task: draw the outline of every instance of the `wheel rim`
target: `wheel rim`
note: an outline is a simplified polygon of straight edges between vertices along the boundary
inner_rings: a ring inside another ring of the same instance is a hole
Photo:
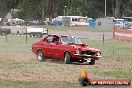
[[[66,53],[65,55],[65,59],[64,60],[66,64],[67,57]]]
[[[40,51],[38,54],[38,60],[42,60],[42,53]]]
[[[64,62],[67,63],[69,63],[70,57],[69,53],[66,53],[65,56]]]

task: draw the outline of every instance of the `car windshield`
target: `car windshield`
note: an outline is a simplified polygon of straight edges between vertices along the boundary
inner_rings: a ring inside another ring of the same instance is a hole
[[[60,37],[62,38],[60,38],[62,42],[62,43],[67,44],[82,44],[81,40],[79,38],[75,37],[62,36]]]

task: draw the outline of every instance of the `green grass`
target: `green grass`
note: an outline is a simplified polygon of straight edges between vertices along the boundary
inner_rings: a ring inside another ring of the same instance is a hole
[[[6,41],[6,37],[0,37],[0,43],[1,41],[0,46],[0,54],[27,54],[31,53],[31,50],[30,50],[32,43],[36,42],[36,41],[40,40],[40,38],[36,38],[28,37],[27,40],[27,44],[26,41],[26,37],[24,36],[8,36],[7,39],[7,43]]]
[[[107,71],[105,70],[100,70],[91,72],[93,73],[101,76],[108,77],[108,76],[113,77],[125,79],[132,79],[132,71],[120,70],[115,70],[111,69]]]
[[[18,81],[8,80],[4,80],[0,79],[0,88],[85,88],[83,87],[81,85],[73,83],[63,82],[56,82],[42,81]],[[86,88],[98,88],[96,87],[101,88],[132,88],[131,86],[87,86]]]
[[[91,32],[112,32],[112,28],[110,28],[106,27],[108,28],[100,27],[96,28],[98,27],[94,28],[88,28],[88,31]]]
[[[66,30],[75,31],[83,31],[96,32],[112,32],[112,28],[105,27],[101,27],[91,28],[87,26],[78,27],[74,26],[76,27],[72,26],[74,27],[64,26],[58,26],[48,25],[45,25],[41,26],[32,26],[35,27],[42,27],[46,28],[50,30],[54,30],[61,31],[61,30],[65,31],[63,30],[68,31]],[[10,28],[10,26],[4,26],[6,27],[0,26],[3,28]],[[15,26],[11,26],[11,28],[18,28]],[[23,28],[24,28],[24,26],[20,26]]]
[[[110,40],[106,40],[105,39],[104,44],[102,40],[96,39],[86,39],[88,40],[84,40],[89,46],[90,47],[96,48],[102,51],[102,54],[103,58],[109,59],[124,60],[129,60],[127,59],[132,60],[132,42],[123,42],[123,41],[108,39]]]
[[[76,27],[62,26],[53,26],[47,25],[49,26],[44,25],[43,27],[48,28],[50,30],[67,30],[76,31],[74,30],[79,31],[83,31],[96,32],[112,32],[112,28],[105,28],[101,27],[95,28],[91,28],[86,26],[82,27]]]
[[[111,75],[119,78],[130,79],[132,78],[132,71],[125,71],[117,70],[115,71],[111,70],[113,71],[101,72],[101,74],[105,74],[106,75],[111,76]]]
[[[80,88],[80,85],[78,84],[73,84],[65,82],[51,82],[47,81],[49,82],[45,81],[20,81],[6,80],[0,80],[0,88]],[[71,86],[73,87],[70,87]]]
[[[102,40],[96,39],[82,39],[83,41],[89,45],[89,47],[91,47],[99,49],[103,52],[102,53],[103,58],[112,59],[120,59],[118,60],[123,59],[123,60],[127,59],[131,59],[132,57],[132,53],[131,55],[132,49],[132,43],[130,42],[125,42],[117,40],[106,40],[105,39],[104,44]],[[8,54],[12,53],[13,55],[13,53],[16,54],[16,53],[21,54],[28,54],[32,53],[30,49],[32,44],[33,43],[39,40],[41,38],[32,38],[28,37],[27,41],[27,45],[26,42],[26,37],[24,36],[8,36],[7,43],[6,41],[6,37],[0,37],[0,53],[3,54],[7,53]]]
[[[81,39],[85,42],[91,47],[99,49],[102,51],[102,58],[108,59],[119,60],[127,61],[132,61],[132,43],[115,40],[105,40],[103,44],[103,41],[99,39]],[[30,49],[31,48],[31,44],[39,40],[41,38],[32,38],[28,37],[27,44],[26,43],[26,37],[24,36],[8,36],[7,43],[6,41],[6,37],[1,37],[0,35],[0,56],[1,54],[10,55],[16,55],[14,54],[23,55],[32,55],[32,53]],[[0,88],[80,88],[82,87],[78,84],[71,83],[65,82],[56,82],[50,81],[52,82],[32,80],[33,81],[20,81],[8,80],[0,79]],[[35,61],[25,62],[17,62],[10,60],[6,61],[5,59],[4,61],[0,61],[0,69],[8,70],[15,69],[13,68],[21,70],[22,69],[30,71],[30,70],[34,68],[38,68],[45,69],[41,67],[45,66],[44,65],[43,63],[36,63]],[[91,74],[99,75],[102,76],[106,77],[109,76],[118,78],[126,78],[131,79],[132,77],[132,72],[127,70],[128,71],[121,69],[117,69],[117,70],[113,68],[114,69],[103,70],[105,69],[100,70],[92,69],[90,70]],[[110,86],[98,86],[96,87],[105,88],[116,88],[116,87]],[[91,86],[87,88],[97,88]],[[127,86],[129,87],[125,87],[126,88],[132,88],[131,86]],[[123,87],[117,87],[118,88],[125,88]]]

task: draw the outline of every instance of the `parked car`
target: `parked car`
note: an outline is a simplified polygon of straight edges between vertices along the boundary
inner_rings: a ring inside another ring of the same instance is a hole
[[[25,25],[29,26],[33,25],[31,26],[35,25],[33,26],[38,25],[45,25],[45,23],[41,20],[25,20]]]
[[[1,28],[0,29],[0,35],[2,36],[6,36],[7,34],[11,34],[11,29]]]
[[[99,60],[99,59],[101,56],[101,52],[100,50],[88,47],[87,45],[82,43],[80,39],[76,37],[67,35],[59,35],[54,34],[50,35],[47,35],[47,36],[43,38],[39,41],[33,44],[32,45],[32,52],[36,54],[37,55],[37,59],[40,61],[44,61],[49,58],[56,59],[64,60],[64,63],[68,64],[72,62],[81,62],[79,63],[87,62],[91,65],[94,65],[95,64],[95,60]]]

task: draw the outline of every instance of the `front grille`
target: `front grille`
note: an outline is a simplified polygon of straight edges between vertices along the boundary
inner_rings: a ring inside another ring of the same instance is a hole
[[[95,52],[85,51],[81,51],[81,54],[93,55],[92,56],[96,54]]]

